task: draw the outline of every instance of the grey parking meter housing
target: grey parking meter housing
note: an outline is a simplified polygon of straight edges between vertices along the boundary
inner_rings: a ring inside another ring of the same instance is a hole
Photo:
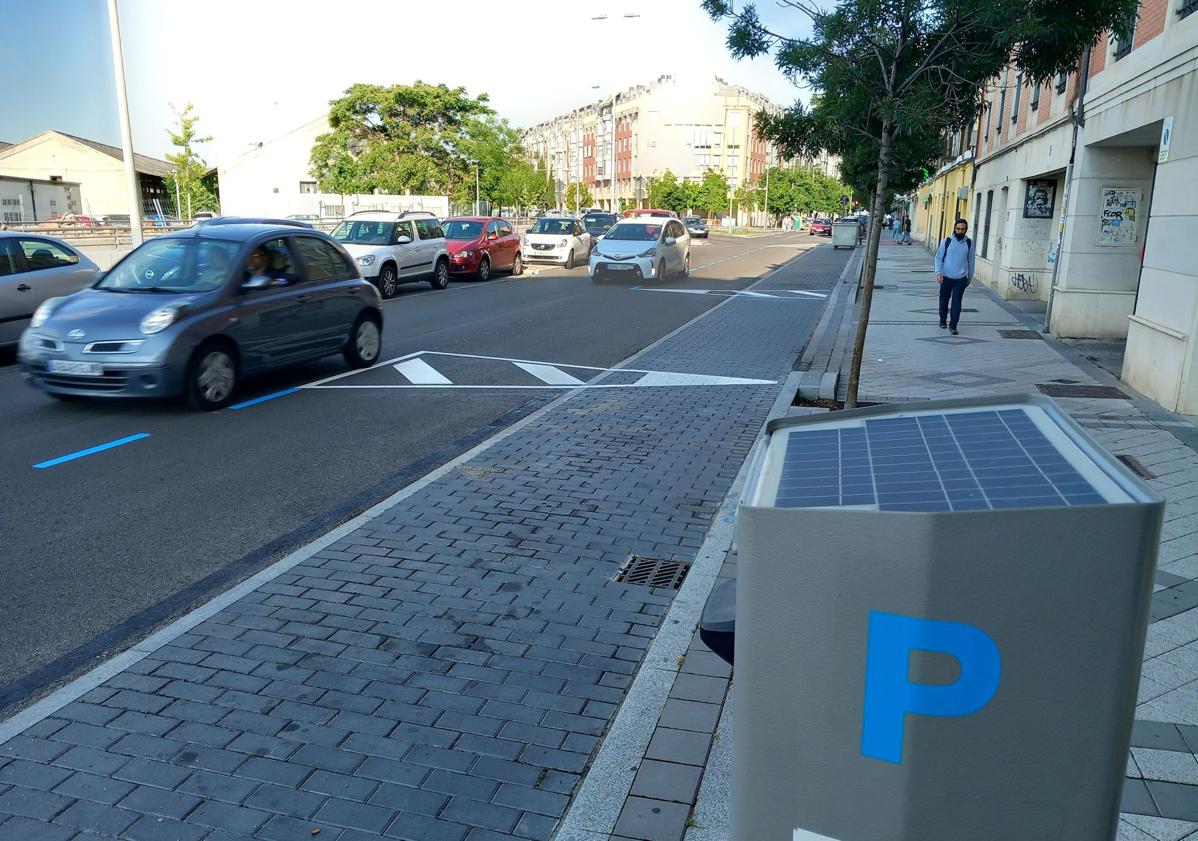
[[[1147,624],[1164,501],[1104,450],[1047,397],[1019,396],[892,405],[769,422],[737,516],[738,566],[736,594],[733,841],[1105,841],[1115,837]]]

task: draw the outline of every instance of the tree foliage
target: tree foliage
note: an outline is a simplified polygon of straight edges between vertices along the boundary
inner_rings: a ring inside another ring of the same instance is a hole
[[[588,185],[580,182],[570,182],[565,189],[564,197],[565,209],[573,210],[584,209],[591,207],[594,200],[593,196]]]
[[[729,187],[727,178],[718,171],[708,168],[699,184],[693,186],[691,193],[689,207],[711,214],[726,212],[729,205]]]
[[[172,107],[176,115],[175,129],[166,129],[169,137],[178,152],[165,155],[168,162],[174,165],[174,169],[166,178],[169,195],[173,200],[177,197],[180,207],[176,208],[177,216],[188,217],[197,211],[218,211],[217,197],[205,182],[206,162],[196,151],[194,146],[212,141],[212,136],[199,136],[196,125],[200,117],[193,114],[193,104],[187,103],[181,111]]]
[[[768,198],[768,210],[774,215],[796,214],[809,215],[813,214],[828,215],[844,212],[840,197],[853,193],[852,189],[844,183],[821,172],[800,167],[792,168],[772,167],[769,171]],[[766,210],[766,178],[763,176],[755,181],[744,185],[737,190],[737,201],[741,206],[757,210]]]
[[[779,0],[779,6],[812,22],[811,36],[793,36],[766,25],[752,3],[733,5],[732,0],[702,0],[703,9],[714,19],[729,19],[728,49],[735,58],[752,58],[772,53],[777,67],[790,79],[810,85],[818,96],[809,108],[797,103],[780,116],[757,116],[757,132],[790,156],[826,149],[848,159],[847,178],[872,199],[872,221],[863,275],[864,288],[846,404],[855,405],[876,265],[881,216],[896,185],[909,183],[922,163],[932,163],[943,134],[969,126],[981,107],[983,86],[1008,66],[1016,66],[1028,80],[1045,80],[1075,68],[1084,51],[1107,29],[1126,38],[1134,25],[1139,0],[915,0],[837,0],[832,5],[813,0]],[[870,160],[875,174],[871,184],[867,182]]]
[[[650,208],[672,210],[680,214],[693,206],[694,186],[686,181],[680,181],[671,170],[667,169],[659,176],[652,176],[647,181],[647,194]]]

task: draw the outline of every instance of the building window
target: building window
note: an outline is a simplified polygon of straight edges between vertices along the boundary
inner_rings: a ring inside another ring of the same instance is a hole
[[[1003,83],[1000,90],[1000,97],[997,116],[995,126],[995,133],[1000,136],[1001,134],[1003,119],[1006,112],[1005,110],[1007,89],[1007,79],[1004,73]]]
[[[3,217],[5,222],[21,222],[22,220],[21,213],[17,212],[11,212],[5,211]]]
[[[1115,43],[1114,60],[1118,61],[1130,54],[1133,47],[1136,19],[1134,16],[1131,21],[1131,26],[1126,41],[1121,38],[1116,38]]]
[[[318,192],[317,186],[317,182],[313,181],[299,181],[299,192],[302,194],[313,194]]]
[[[58,205],[57,204],[56,200],[50,200],[49,203],[51,207],[55,207]]]
[[[1038,80],[1033,83],[1029,105],[1030,111],[1036,111],[1038,108],[1040,96],[1041,84]]]
[[[1064,93],[1066,89],[1067,85],[1068,74],[1063,72],[1058,75],[1056,86],[1056,93]]]
[[[993,207],[993,189],[987,192],[985,216],[982,244],[979,254],[982,257],[987,257],[990,234],[992,209]]]
[[[737,155],[728,155],[726,158],[726,165],[729,171],[733,171],[737,169],[739,164],[739,159]]]
[[[1198,0],[1185,0],[1179,8],[1177,12],[1179,18],[1184,18],[1198,11]]]
[[[971,229],[976,233],[980,215],[981,203],[982,196],[980,192],[976,194],[975,206],[975,210],[973,222]]]
[[[1020,103],[1021,92],[1023,83],[1023,76],[1020,72],[1016,78],[1011,117],[1012,123],[1016,123],[1018,118]]]

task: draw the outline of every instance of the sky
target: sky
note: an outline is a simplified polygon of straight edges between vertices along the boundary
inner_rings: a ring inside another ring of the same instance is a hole
[[[559,0],[457,0],[446,5],[405,0],[203,0],[118,0],[134,147],[137,152],[160,158],[172,149],[166,131],[176,119],[173,109],[192,102],[201,133],[215,138],[197,149],[210,165],[221,164],[320,115],[352,83],[409,84],[417,80],[465,87],[472,96],[487,92],[493,107],[514,126],[527,127],[635,84],[644,84],[664,74],[693,78],[715,76],[749,88],[784,106],[807,96],[784,78],[768,58],[736,62],[727,55],[725,24],[711,22],[696,0],[604,0],[600,3]],[[5,108],[0,109],[0,141],[17,142],[51,128],[118,146],[120,141],[106,0],[1,0],[6,74]],[[762,16],[787,31],[802,32],[805,21],[762,0]]]

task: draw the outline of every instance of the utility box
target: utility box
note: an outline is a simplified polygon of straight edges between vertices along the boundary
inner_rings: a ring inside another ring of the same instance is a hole
[[[1025,396],[943,401],[780,419],[769,423],[738,513],[739,558],[735,602],[735,672],[733,841],[1104,841],[1115,837],[1147,625],[1163,501],[1045,397]]]

